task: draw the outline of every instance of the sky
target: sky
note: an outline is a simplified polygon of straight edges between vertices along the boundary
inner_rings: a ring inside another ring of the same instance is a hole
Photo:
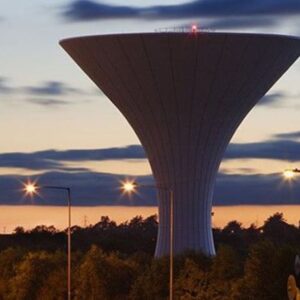
[[[29,201],[22,195],[21,182],[28,179],[37,180],[42,184],[68,185],[72,187],[75,205],[156,205],[154,191],[143,191],[131,200],[121,196],[118,187],[120,180],[133,177],[140,182],[153,182],[150,167],[137,137],[125,119],[109,100],[75,64],[58,44],[60,39],[76,36],[112,33],[143,32],[153,32],[157,29],[196,25],[202,30],[240,32],[273,33],[300,36],[300,0],[255,0],[251,1],[229,0],[164,1],[162,6],[161,1],[112,1],[28,0],[24,1],[2,0],[0,15],[0,181],[0,204],[12,205],[29,203],[55,205],[61,204],[62,195],[45,193],[40,197]],[[300,100],[300,88],[299,84],[300,64],[299,59],[248,115],[235,134],[225,154],[217,180],[214,199],[216,205],[245,204],[294,204],[300,202],[300,178],[290,182],[283,181],[281,174],[283,169],[300,167],[300,128],[299,124]]]

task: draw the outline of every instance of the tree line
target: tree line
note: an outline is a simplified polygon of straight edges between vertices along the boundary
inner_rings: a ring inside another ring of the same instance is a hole
[[[267,219],[260,228],[254,225],[244,228],[238,221],[231,221],[223,228],[213,229],[217,253],[216,257],[208,257],[202,254],[190,251],[175,257],[175,278],[174,283],[175,299],[186,300],[198,299],[205,300],[280,300],[287,299],[286,286],[288,275],[292,273],[295,255],[300,253],[300,229],[286,222],[279,212]],[[76,226],[72,227],[72,290],[73,300],[120,300],[159,300],[168,299],[169,261],[168,257],[153,259],[158,225],[156,215],[147,218],[137,217],[118,225],[107,217],[102,217],[98,223],[84,228]],[[42,225],[28,231],[18,226],[12,235],[0,235],[0,300],[55,300],[66,299],[67,294],[66,283],[66,231],[59,231],[55,227]]]

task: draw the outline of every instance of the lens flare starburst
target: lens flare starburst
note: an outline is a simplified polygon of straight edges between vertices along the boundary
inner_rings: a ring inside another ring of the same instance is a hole
[[[28,180],[27,182],[23,183],[23,190],[26,196],[30,196],[33,197],[33,196],[38,194],[38,186],[36,182],[34,181],[32,181]]]
[[[121,191],[122,189],[123,193],[127,193],[129,194],[134,193],[136,192],[136,188],[137,186],[134,180],[124,180],[126,181],[121,181]]]
[[[292,180],[295,176],[295,172],[292,170],[288,169],[284,171],[283,174],[284,178],[287,180]]]

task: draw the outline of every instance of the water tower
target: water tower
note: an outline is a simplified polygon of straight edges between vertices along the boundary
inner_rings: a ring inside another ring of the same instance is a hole
[[[147,154],[157,185],[171,187],[174,192],[174,253],[180,253],[188,249],[200,251],[212,256],[215,252],[211,227],[211,210],[213,193],[216,175],[225,150],[231,138],[241,122],[254,106],[297,59],[300,53],[300,39],[292,37],[275,35],[204,32],[178,33],[176,32],[152,33],[120,34],[81,37],[62,40],[61,45],[84,71],[124,115],[138,136]],[[160,190],[159,195],[159,230],[155,256],[162,256],[169,253],[169,227],[170,205],[167,192]]]

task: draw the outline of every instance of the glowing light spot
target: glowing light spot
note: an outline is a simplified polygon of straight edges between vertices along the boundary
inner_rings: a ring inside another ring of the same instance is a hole
[[[28,195],[33,196],[31,195],[37,194],[38,187],[35,182],[30,182],[30,181],[28,182],[23,184],[24,186],[24,193],[25,191],[26,195]]]
[[[26,188],[27,192],[32,193],[36,191],[36,187],[34,185],[30,184],[31,185],[27,185]]]
[[[283,173],[284,178],[288,180],[290,180],[294,178],[295,174],[293,170],[285,170]]]
[[[195,25],[192,25],[192,29],[191,27],[193,33],[196,33],[198,30],[197,25],[193,24]]]
[[[124,181],[126,182],[122,182],[122,188],[124,192],[130,193],[135,191],[136,189],[136,185],[134,181]]]

